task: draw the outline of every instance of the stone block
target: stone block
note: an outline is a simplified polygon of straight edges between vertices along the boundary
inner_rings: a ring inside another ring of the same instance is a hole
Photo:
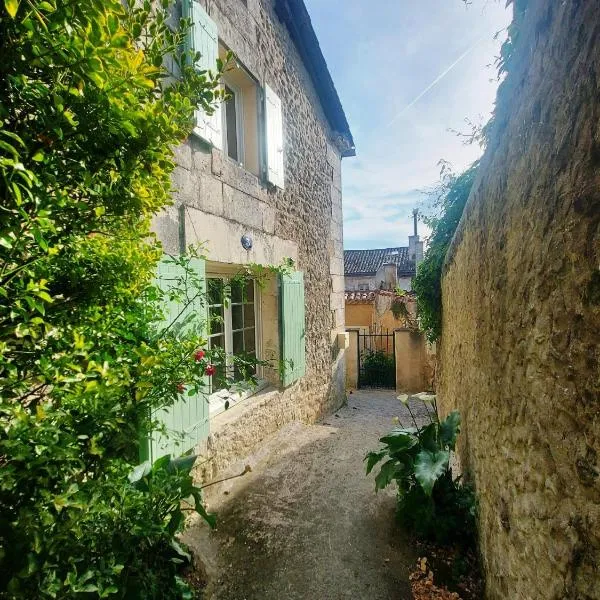
[[[179,167],[189,171],[193,168],[192,156],[192,152],[190,144],[187,141],[174,148],[174,156],[175,162]]]
[[[262,203],[251,196],[231,187],[224,183],[223,186],[223,213],[225,217],[232,220],[258,230],[262,230],[263,222],[263,218]]]

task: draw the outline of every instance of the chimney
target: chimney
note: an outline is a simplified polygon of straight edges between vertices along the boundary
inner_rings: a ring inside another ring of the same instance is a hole
[[[413,209],[413,213],[414,235],[409,237],[409,256],[410,260],[415,262],[415,266],[419,264],[423,259],[423,242],[419,240],[418,229],[418,209]]]

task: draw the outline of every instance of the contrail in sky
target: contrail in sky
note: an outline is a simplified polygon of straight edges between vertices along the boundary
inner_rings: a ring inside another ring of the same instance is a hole
[[[462,54],[447,68],[430,84],[415,98],[396,115],[388,124],[389,127],[408,110],[413,106],[436,85],[454,68],[487,36],[482,36]]]

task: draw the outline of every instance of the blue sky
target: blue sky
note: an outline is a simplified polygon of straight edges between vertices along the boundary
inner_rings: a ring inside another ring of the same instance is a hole
[[[344,222],[345,249],[354,249],[407,245],[407,236],[412,233],[411,209],[424,205],[424,191],[438,180],[440,159],[448,160],[458,171],[465,168],[481,154],[479,147],[465,145],[450,129],[466,132],[469,128],[464,119],[478,123],[487,121],[493,106],[497,84],[494,62],[506,33],[494,41],[494,35],[510,23],[511,9],[504,9],[505,0],[473,0],[469,7],[461,0],[381,0],[375,3],[368,0],[305,0],[312,21],[351,127],[357,149],[357,157],[343,160]],[[421,99],[416,98],[450,68]],[[420,233],[427,233],[420,224]]]

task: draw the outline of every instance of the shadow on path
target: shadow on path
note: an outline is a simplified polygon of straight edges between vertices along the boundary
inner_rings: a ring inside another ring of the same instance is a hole
[[[311,426],[295,423],[284,428],[263,447],[250,475],[233,483],[218,484],[211,492],[211,509],[218,514],[218,529],[212,533],[202,524],[193,525],[184,536],[184,541],[208,561],[210,583],[205,598],[212,600],[402,600],[411,598],[407,577],[417,558],[407,539],[394,523],[395,495],[392,489],[375,494],[373,477],[365,477],[363,459],[366,452],[377,447],[379,438],[392,427],[392,418],[403,411],[393,392],[359,392],[350,396],[348,405],[318,424]]]

